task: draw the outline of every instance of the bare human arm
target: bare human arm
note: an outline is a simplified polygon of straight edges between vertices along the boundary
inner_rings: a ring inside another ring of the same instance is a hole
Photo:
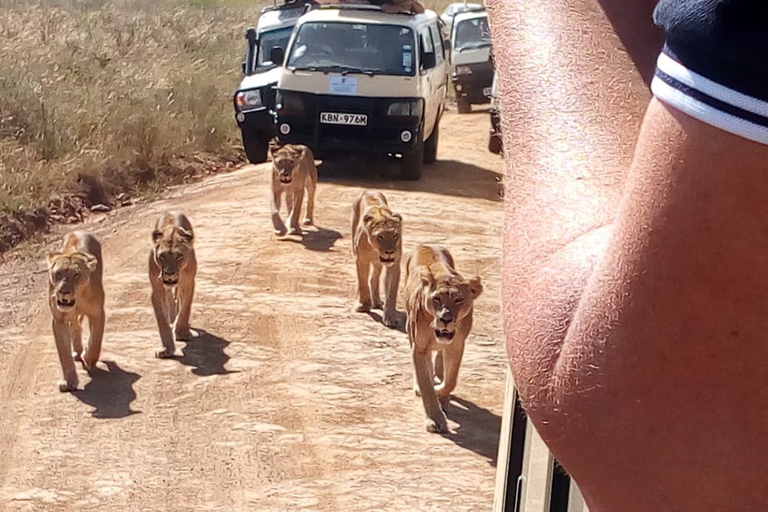
[[[578,483],[592,512],[751,510],[768,508],[768,496],[761,481],[768,470],[768,394],[766,390],[768,339],[768,197],[768,147],[711,127],[651,98],[647,88],[649,55],[658,55],[660,46],[649,16],[655,2],[568,0],[526,2],[497,0],[489,6],[501,87],[507,171],[504,252],[504,321],[512,370],[526,410],[552,451]]]

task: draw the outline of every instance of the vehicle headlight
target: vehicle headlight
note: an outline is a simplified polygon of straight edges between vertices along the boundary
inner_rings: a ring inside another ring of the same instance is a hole
[[[470,67],[461,65],[455,68],[455,75],[457,76],[468,75],[472,74],[472,71]]]
[[[407,102],[395,102],[390,104],[387,111],[387,116],[421,117],[422,113],[422,101],[409,101]]]
[[[236,95],[236,105],[239,110],[248,110],[263,107],[261,92],[259,89],[249,89],[251,90],[238,91]]]

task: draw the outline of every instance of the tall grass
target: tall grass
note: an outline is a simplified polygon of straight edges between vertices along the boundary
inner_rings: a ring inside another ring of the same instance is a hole
[[[238,82],[244,46],[243,27],[255,22],[261,5],[225,3],[215,0],[194,0],[188,4],[171,1],[56,0],[33,2],[26,0],[0,0],[0,194],[0,220],[20,211],[39,209],[58,195],[73,193],[83,184],[82,174],[97,176],[109,195],[127,191],[138,192],[146,188],[181,179],[190,172],[179,160],[192,155],[230,159],[240,156],[239,139],[232,113],[231,95]]]

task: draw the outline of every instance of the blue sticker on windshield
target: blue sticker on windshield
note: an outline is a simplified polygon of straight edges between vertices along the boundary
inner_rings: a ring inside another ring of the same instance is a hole
[[[410,73],[412,68],[413,62],[413,54],[411,45],[402,45],[402,66],[405,71]]]

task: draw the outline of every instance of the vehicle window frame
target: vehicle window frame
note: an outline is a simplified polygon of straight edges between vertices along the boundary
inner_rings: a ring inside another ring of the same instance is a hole
[[[381,27],[393,27],[399,29],[406,29],[410,31],[411,35],[411,41],[413,54],[412,59],[414,60],[420,55],[416,52],[419,50],[420,40],[418,36],[418,31],[415,27],[403,24],[389,23],[373,23],[365,21],[348,21],[326,20],[308,20],[308,21],[296,25],[292,34],[291,39],[286,50],[284,63],[287,69],[292,69],[288,64],[290,58],[298,41],[301,29],[306,25],[317,24],[332,25],[330,24],[347,25],[361,25]],[[418,68],[414,64],[410,73],[405,72],[396,74],[386,74],[388,73],[377,74],[377,76],[408,77],[418,76]]]

